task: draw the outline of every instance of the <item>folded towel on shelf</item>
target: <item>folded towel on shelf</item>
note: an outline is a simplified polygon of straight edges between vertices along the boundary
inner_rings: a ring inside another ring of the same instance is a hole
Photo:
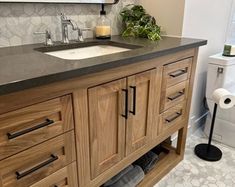
[[[103,183],[103,187],[108,187],[112,185],[117,182],[120,178],[133,169],[135,168],[133,167],[135,166],[131,165],[127,167],[116,175],[109,180],[104,184]]]
[[[153,170],[153,168],[159,159],[159,156],[155,153],[151,151],[147,153],[140,158],[136,161],[135,160],[134,165],[136,165],[140,166],[143,170],[146,175],[152,168]]]
[[[115,183],[109,186],[112,187],[135,187],[143,180],[145,175],[144,172],[140,166],[134,166],[134,168],[129,171],[124,175]]]

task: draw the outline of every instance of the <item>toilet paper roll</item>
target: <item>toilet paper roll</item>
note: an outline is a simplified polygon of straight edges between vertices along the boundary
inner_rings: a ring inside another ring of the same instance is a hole
[[[218,88],[220,89],[216,89],[213,93],[212,97],[215,103],[217,103],[220,107],[220,108],[224,109],[228,109],[232,108],[235,104],[235,96],[227,90],[222,88]]]

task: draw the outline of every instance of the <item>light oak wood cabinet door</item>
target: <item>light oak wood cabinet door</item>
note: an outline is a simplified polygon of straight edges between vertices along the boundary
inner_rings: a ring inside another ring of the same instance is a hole
[[[125,126],[126,120],[124,115],[126,114],[126,107],[125,109],[128,94],[126,88],[126,79],[122,79],[116,81],[97,86],[88,90],[89,114],[89,124],[90,146],[91,174],[91,178],[93,179],[103,172],[111,167],[121,161],[124,156],[125,148]]]
[[[147,143],[151,137],[151,128],[153,127],[153,123],[155,118],[153,116],[155,104],[156,91],[155,90],[157,82],[156,80],[157,70],[156,69],[148,71],[128,77],[129,101],[130,102],[129,109],[129,114],[127,122],[126,133],[126,155],[129,155],[131,153],[147,144]]]

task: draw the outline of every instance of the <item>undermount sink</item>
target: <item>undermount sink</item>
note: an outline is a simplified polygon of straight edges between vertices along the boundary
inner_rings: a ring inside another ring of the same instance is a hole
[[[67,45],[56,46],[52,47],[48,47],[36,49],[37,50],[44,53],[44,54],[67,60],[80,60],[84,59],[97,57],[107,55],[129,51],[138,48],[142,47],[140,46],[132,45],[128,44],[120,43],[109,41],[105,42],[93,42],[75,43]]]
[[[124,48],[112,46],[106,45],[99,45],[95,46],[85,47],[80,48],[70,49],[58,51],[50,52],[46,52],[45,54],[57,57],[62,59],[71,60],[78,60],[95,57],[111,54],[127,51],[132,50],[130,49]]]

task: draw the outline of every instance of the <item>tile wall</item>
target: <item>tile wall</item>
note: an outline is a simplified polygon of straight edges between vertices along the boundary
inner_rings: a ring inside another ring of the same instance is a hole
[[[44,42],[44,36],[38,35],[40,36],[34,35],[34,32],[39,31],[45,31],[45,29],[50,29],[53,39],[57,41],[61,40],[61,36],[60,13],[65,13],[67,16],[75,21],[79,27],[84,28],[94,28],[96,24],[96,21],[99,15],[100,5],[89,5],[79,4],[75,5],[67,4],[45,4],[23,3],[5,3],[0,5],[0,47],[13,46],[26,44],[39,43]],[[111,6],[107,6],[108,17],[112,20],[112,24],[113,34],[119,34],[121,27],[119,13],[122,8],[128,4],[138,3],[137,0],[121,0],[118,4]],[[74,40],[77,36],[77,33],[70,31],[70,38]],[[94,33],[90,32],[84,32],[85,37],[92,37]]]

